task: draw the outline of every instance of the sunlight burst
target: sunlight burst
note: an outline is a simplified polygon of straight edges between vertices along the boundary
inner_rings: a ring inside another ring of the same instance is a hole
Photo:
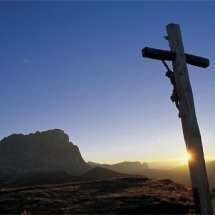
[[[186,156],[186,160],[190,161],[192,158],[192,154],[189,152],[187,152]]]

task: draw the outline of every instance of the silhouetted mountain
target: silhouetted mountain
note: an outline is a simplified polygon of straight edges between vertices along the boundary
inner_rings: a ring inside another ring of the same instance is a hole
[[[83,180],[99,180],[119,178],[131,177],[132,175],[120,173],[107,169],[106,169],[102,167],[94,167],[94,168],[90,170],[86,173],[81,176],[80,179]]]
[[[66,183],[77,182],[85,181],[100,180],[114,179],[118,178],[139,177],[136,175],[126,174],[120,173],[100,167],[96,167],[92,169],[85,173],[80,176],[74,176],[66,172],[59,171],[57,172],[45,172],[39,171],[35,172],[31,172],[6,176],[0,177],[0,186],[5,188],[8,187],[12,188],[13,187],[18,187],[35,186],[39,185],[56,184]],[[140,177],[144,177],[143,174],[142,176],[138,176]]]
[[[215,188],[215,161],[210,161],[212,162],[209,162],[206,164],[207,170],[209,181],[211,188],[213,188],[211,187]]]
[[[150,169],[145,163],[141,165],[141,163],[139,162],[124,162],[117,164],[109,165],[111,164],[101,164],[92,162],[88,162],[88,163],[91,167],[95,167],[98,166],[102,167],[122,173],[131,174],[143,175],[150,178],[163,179],[170,179],[174,181],[187,186],[191,186],[190,179],[190,175],[189,170],[187,165],[180,166],[169,170],[159,169]],[[207,162],[206,165],[208,176],[210,187],[215,187],[215,161],[211,161],[213,162]]]
[[[90,161],[88,161],[87,164],[93,168],[104,165],[110,165],[108,164],[102,164]]]
[[[154,178],[158,179],[163,178],[167,178],[172,180],[176,182],[187,186],[191,186],[190,174],[189,170],[188,165],[184,165],[168,170],[150,169],[149,169],[145,171],[144,172],[145,175],[150,178]],[[209,183],[211,188],[214,187],[215,187],[215,161],[211,162],[207,162],[206,165]]]
[[[73,175],[79,175],[83,173],[88,171],[90,168],[85,162],[82,157],[77,146],[70,142],[69,141],[69,136],[59,129],[52,130],[48,130],[48,131],[32,133],[28,135],[18,134],[14,134],[4,138],[0,142],[0,169],[1,175],[8,175],[28,173],[35,172],[66,172]]]
[[[169,172],[168,170],[156,169],[148,169],[144,171],[144,173],[147,177],[159,179],[169,179]]]
[[[73,176],[70,174],[69,173],[60,171],[56,172],[46,172],[39,171],[35,172],[30,172],[21,174],[17,174],[13,175],[0,177],[0,183],[1,187],[18,187],[35,186],[39,185],[56,184],[66,183],[76,181],[78,181],[77,176]]]
[[[144,171],[148,169],[149,169],[147,163],[145,163],[141,164],[141,163],[137,161],[138,162],[127,162],[127,161],[115,164],[109,165],[111,164],[101,164],[89,161],[88,164],[92,167],[98,167],[98,166],[111,170],[122,173],[129,174],[144,174]]]
[[[188,165],[182,165],[184,166],[177,167],[169,171],[169,179],[170,177],[172,181],[173,180],[182,184],[189,185],[191,184],[190,177],[190,175]],[[209,183],[211,188],[214,187],[215,187],[215,161],[210,161],[212,162],[206,162],[206,166],[207,172]]]

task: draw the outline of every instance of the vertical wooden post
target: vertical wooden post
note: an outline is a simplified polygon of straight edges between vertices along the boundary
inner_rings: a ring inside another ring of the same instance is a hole
[[[192,155],[192,159],[189,161],[189,165],[190,173],[195,205],[196,205],[198,214],[204,214],[213,215],[213,208],[210,193],[205,163],[203,150],[201,136],[196,116],[193,96],[187,68],[183,45],[180,29],[179,25],[175,24],[170,24],[166,26],[168,35],[168,39],[171,51],[173,51],[176,53],[176,57],[172,64],[175,76],[176,87],[178,98],[179,96],[180,113],[183,131],[185,141],[187,150]]]

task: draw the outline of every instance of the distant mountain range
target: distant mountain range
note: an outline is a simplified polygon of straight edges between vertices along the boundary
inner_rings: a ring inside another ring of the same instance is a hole
[[[18,187],[35,186],[39,185],[56,184],[69,183],[73,182],[94,181],[99,180],[116,179],[132,177],[136,177],[138,176],[120,173],[107,169],[100,167],[95,167],[93,168],[87,172],[79,176],[74,176],[64,171],[48,172],[41,171],[24,173],[22,174],[10,175],[2,177],[0,177],[0,186],[3,187]],[[144,178],[144,175],[140,177]]]
[[[101,164],[89,161],[88,164],[89,166],[94,167],[98,167],[98,166],[115,171],[128,174],[143,174],[145,170],[149,169],[149,168],[146,162],[142,164],[138,161],[134,162],[130,162],[126,161],[120,163],[114,164]]]
[[[177,167],[173,169],[170,170],[170,173],[169,178],[182,184],[186,184],[190,185],[190,175],[189,171],[188,166],[184,165],[184,166]],[[215,161],[209,161],[211,162],[206,162],[206,166],[208,177],[209,183],[211,188],[214,187],[215,187]]]
[[[0,141],[0,187],[8,187],[31,186],[49,184],[54,184],[94,180],[104,180],[112,178],[119,178],[132,177],[127,173],[117,172],[115,169],[129,170],[131,173],[133,167],[137,167],[134,172],[139,168],[143,166],[138,163],[123,163],[115,165],[112,169],[104,168],[96,165],[92,167],[84,161],[79,151],[78,147],[71,142],[69,142],[69,136],[59,129],[54,129],[46,131],[33,133],[27,135],[19,134],[13,134],[5,138]]]
[[[85,163],[77,146],[70,142],[68,135],[59,129],[54,129],[54,130],[32,133],[28,135],[18,134],[14,134],[4,138],[0,142],[0,187],[7,187],[30,186],[46,184],[55,184],[71,182],[99,180],[104,180],[112,178],[118,178],[135,177],[139,176],[144,177],[160,179],[170,179],[179,183],[190,186],[190,181],[189,172],[187,166],[183,166],[168,170],[156,169],[150,169],[146,163],[134,162],[129,162],[127,161],[115,164],[102,164],[91,162]],[[207,163],[208,176],[211,187],[215,187],[215,161]]]
[[[88,181],[91,180],[102,180],[111,179],[124,178],[133,176],[134,177],[133,175],[121,173],[114,171],[101,167],[94,167],[94,168],[90,170],[86,173],[80,176],[80,180]]]
[[[146,163],[141,164],[140,162],[125,162],[109,165],[111,164],[101,164],[92,162],[88,162],[88,164],[92,167],[98,166],[117,171],[122,173],[143,175],[150,178],[154,178],[158,179],[165,178],[170,179],[181,184],[188,186],[190,186],[190,175],[189,170],[187,165],[180,166],[169,170],[157,169],[150,169]],[[206,165],[208,176],[210,187],[215,187],[215,161],[210,161],[212,162],[207,162]]]

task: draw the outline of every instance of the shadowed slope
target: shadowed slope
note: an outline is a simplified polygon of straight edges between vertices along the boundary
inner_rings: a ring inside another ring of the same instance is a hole
[[[112,179],[99,181],[58,185],[42,186],[12,189],[8,189],[0,191],[0,214],[16,214],[26,210],[34,214],[115,214],[187,214],[193,212],[193,201],[191,191],[179,184],[174,183],[169,180],[161,180],[138,178],[125,178],[121,179]]]
[[[96,167],[92,169],[86,173],[81,176],[80,179],[85,180],[97,180],[112,179],[110,178],[114,179],[119,178],[131,177],[131,175],[127,174],[120,173],[107,169],[100,167]]]

